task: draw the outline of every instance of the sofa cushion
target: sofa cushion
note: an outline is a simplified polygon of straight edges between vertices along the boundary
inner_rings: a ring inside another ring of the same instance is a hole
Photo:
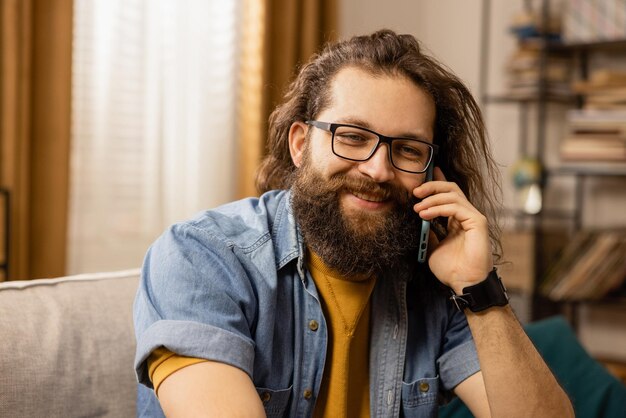
[[[136,382],[133,367],[135,344],[132,320],[132,305],[139,278],[139,269],[120,272],[89,274],[60,278],[0,283],[0,416],[31,417],[49,416],[53,417],[88,416],[130,417],[135,416]]]

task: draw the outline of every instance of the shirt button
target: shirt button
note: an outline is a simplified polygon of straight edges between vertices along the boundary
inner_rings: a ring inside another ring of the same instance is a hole
[[[268,392],[263,392],[261,396],[261,399],[263,403],[265,403],[269,402],[271,398],[271,394]]]
[[[309,322],[309,326],[310,330],[315,331],[317,331],[319,327],[319,325],[317,321],[316,320],[312,320]]]
[[[308,389],[306,389],[305,391],[304,389],[303,395],[304,399],[309,400],[312,398],[313,394],[312,390]]]
[[[426,382],[421,382],[419,385],[419,390],[424,393],[429,391],[429,384]]]

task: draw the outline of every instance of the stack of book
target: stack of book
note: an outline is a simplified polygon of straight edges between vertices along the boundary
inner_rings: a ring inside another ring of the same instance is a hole
[[[622,110],[626,111],[626,71],[603,69],[599,69],[591,72],[588,80],[583,80],[574,82],[571,87],[573,92],[583,97],[584,101],[583,109],[592,110]]]
[[[571,67],[569,60],[553,56],[547,56],[545,64],[540,61],[546,42],[559,42],[561,38],[561,20],[559,12],[551,12],[545,23],[539,14],[531,10],[525,10],[513,16],[510,28],[517,38],[518,46],[508,61],[505,68],[508,79],[508,88],[507,95],[519,99],[532,99],[543,93],[548,96],[559,98],[563,96],[571,97],[569,86]]]
[[[623,287],[626,276],[626,231],[579,231],[569,243],[548,271],[540,286],[541,293],[553,300],[595,300],[600,299]]]
[[[626,161],[626,107],[625,109],[601,110],[588,109],[570,110],[567,115],[568,134],[560,142],[560,156],[563,161],[574,161],[621,162]]]
[[[541,50],[543,40],[537,39],[520,40],[517,50],[511,56],[506,65],[508,95],[519,98],[533,98],[542,92],[550,97],[561,98],[567,98],[572,96],[570,88],[571,70],[572,66],[568,59],[552,56],[546,57],[545,68],[541,71]],[[541,86],[542,81],[545,85]]]

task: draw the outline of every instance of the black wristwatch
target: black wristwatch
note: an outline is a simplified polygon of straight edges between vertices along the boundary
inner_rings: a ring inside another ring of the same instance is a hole
[[[465,308],[469,308],[472,312],[477,312],[482,311],[494,306],[504,306],[508,304],[509,298],[505,287],[497,273],[495,267],[489,274],[485,280],[477,284],[463,288],[463,294],[457,296],[452,290],[452,295],[449,299],[453,300],[459,311],[463,311]]]

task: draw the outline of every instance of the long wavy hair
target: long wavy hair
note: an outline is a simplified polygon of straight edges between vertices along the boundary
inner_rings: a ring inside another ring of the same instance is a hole
[[[287,189],[291,187],[295,167],[290,157],[288,137],[290,127],[294,122],[314,119],[329,104],[331,82],[338,71],[348,66],[357,67],[376,75],[382,74],[406,76],[432,96],[437,110],[434,131],[434,142],[440,146],[436,162],[448,180],[456,183],[474,206],[486,216],[489,222],[489,232],[495,257],[498,261],[501,255],[500,234],[497,217],[501,192],[498,169],[490,151],[490,146],[480,108],[463,82],[447,68],[432,57],[423,52],[419,42],[412,35],[398,34],[389,30],[381,30],[370,35],[358,36],[333,44],[329,44],[302,67],[284,95],[284,101],[270,114],[269,123],[267,153],[257,172],[256,185],[260,193],[274,189]],[[445,225],[435,221],[435,231],[445,235]]]

